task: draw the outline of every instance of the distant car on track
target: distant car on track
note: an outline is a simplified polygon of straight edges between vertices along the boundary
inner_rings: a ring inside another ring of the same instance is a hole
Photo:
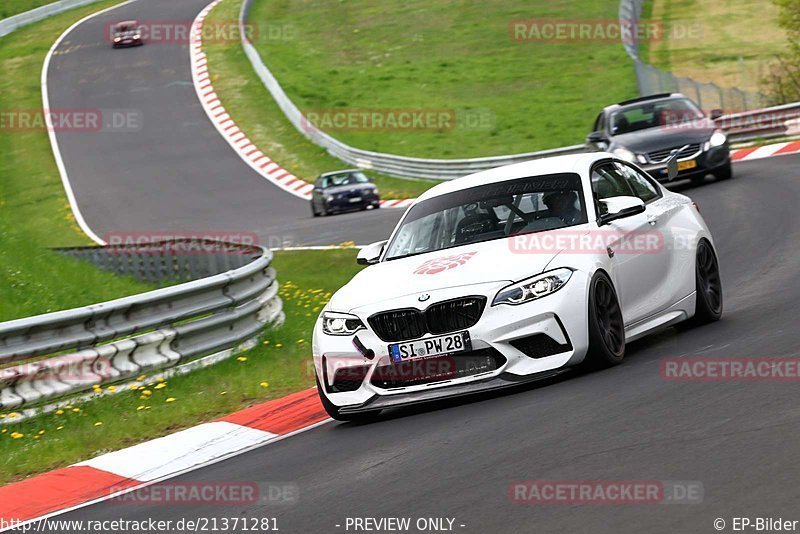
[[[114,48],[136,46],[144,45],[142,38],[141,32],[138,21],[134,20],[129,20],[116,23],[112,32],[112,43]]]
[[[319,176],[315,182],[311,200],[311,211],[314,216],[327,215],[339,212],[355,210],[361,210],[380,207],[380,200],[378,188],[361,170],[354,169],[326,173]]]
[[[698,209],[688,197],[669,191],[635,165],[605,153],[589,153],[535,160],[485,171],[435,186],[416,200],[404,215],[388,240],[366,246],[358,255],[359,262],[370,265],[334,294],[317,320],[313,334],[313,353],[319,395],[328,414],[341,421],[369,417],[387,408],[495,389],[551,376],[578,364],[601,368],[622,362],[626,343],[672,324],[691,319],[698,323],[717,320],[722,314],[722,289],[712,237]],[[675,156],[670,163],[671,174],[676,173]]]
[[[601,150],[613,153],[616,157],[639,165],[659,181],[664,182],[668,181],[666,162],[673,150],[682,149],[679,154],[677,179],[690,179],[695,182],[701,182],[709,173],[721,180],[731,178],[732,172],[729,145],[725,134],[712,121],[722,115],[722,110],[713,110],[709,119],[695,103],[680,93],[649,95],[606,107],[596,118],[592,131],[587,138],[588,144]]]

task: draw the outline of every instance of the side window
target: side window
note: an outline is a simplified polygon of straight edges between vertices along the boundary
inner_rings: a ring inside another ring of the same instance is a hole
[[[628,183],[633,190],[636,196],[646,202],[659,198],[661,195],[658,189],[648,179],[635,169],[627,165],[620,163],[616,163],[618,170],[626,179]]]
[[[614,163],[606,163],[598,166],[593,170],[591,178],[593,191],[598,200],[619,196],[633,196],[633,193],[625,178],[619,171]]]
[[[601,112],[597,117],[594,123],[594,125],[592,131],[597,131],[604,130],[605,125],[604,124],[604,113]]]

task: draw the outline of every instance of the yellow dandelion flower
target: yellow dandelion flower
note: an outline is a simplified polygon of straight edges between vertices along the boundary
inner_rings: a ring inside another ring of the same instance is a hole
[[[148,390],[150,389],[146,389],[142,391],[142,395],[143,395],[147,396],[152,395],[152,391]]]
[[[303,339],[298,339],[297,342],[299,344],[301,344],[305,342],[305,340]]]
[[[64,428],[62,424],[60,427],[59,425],[56,429],[56,430],[60,430]]]
[[[265,381],[261,381],[259,385],[264,388],[265,388],[269,387],[269,383]]]
[[[166,399],[165,402],[170,403],[176,401],[176,399],[171,397],[170,397]]]
[[[140,411],[145,409],[145,406],[143,405],[141,405],[137,407],[137,411]]]
[[[264,345],[268,345],[270,343],[269,340],[267,340],[263,341],[263,343]]]
[[[108,386],[107,389],[110,392],[116,392],[116,387],[112,385],[113,386]]]
[[[24,437],[24,434],[17,432],[13,432],[10,436],[14,439],[19,439]]]
[[[167,384],[163,382],[158,384],[153,388],[156,389],[161,389],[167,387]]]
[[[11,419],[18,417],[19,414],[15,412],[12,412],[8,414],[8,418]]]
[[[55,411],[56,416],[57,415],[62,415],[64,414],[64,410],[63,409],[59,409]]]
[[[98,421],[99,422],[95,422],[94,425],[96,427],[102,426],[103,424],[102,422]]]
[[[223,391],[218,394],[223,396],[227,394],[227,391]]]
[[[280,343],[279,343],[275,345],[276,348],[280,348],[284,345]]]
[[[45,434],[45,430],[41,430],[37,433],[40,435],[41,435]]]
[[[165,380],[164,377],[158,377],[157,380],[158,383],[162,383],[166,381]]]
[[[136,380],[140,382],[145,380],[146,379],[146,375],[140,375]]]
[[[241,356],[237,358],[238,361],[243,362],[247,361],[247,357]]]
[[[4,427],[0,432],[1,433],[6,433],[7,431],[6,427],[5,429]]]
[[[76,413],[80,412],[80,408],[74,408],[73,407],[72,412]]]

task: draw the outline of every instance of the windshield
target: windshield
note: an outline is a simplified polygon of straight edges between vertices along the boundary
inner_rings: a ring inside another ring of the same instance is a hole
[[[512,180],[479,186],[431,198],[413,206],[409,211],[388,247],[385,258],[389,260],[474,243],[507,237],[516,234],[551,230],[586,223],[587,219],[580,177],[572,172]]]
[[[617,135],[624,134],[646,129],[674,125],[703,118],[703,114],[695,104],[686,98],[648,102],[626,107],[613,113],[611,117],[611,135]]]
[[[325,178],[325,187],[330,187],[346,185],[350,185],[368,183],[370,182],[369,178],[361,172],[354,172],[350,173],[347,173],[329,176]]]

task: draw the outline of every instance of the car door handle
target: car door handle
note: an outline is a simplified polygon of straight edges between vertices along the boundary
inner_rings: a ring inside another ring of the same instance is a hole
[[[647,219],[648,223],[652,226],[654,226],[656,225],[658,221],[658,217],[651,215],[647,217]]]

